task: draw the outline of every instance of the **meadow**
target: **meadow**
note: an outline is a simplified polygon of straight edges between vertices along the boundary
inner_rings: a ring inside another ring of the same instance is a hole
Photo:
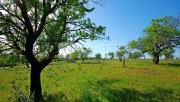
[[[127,60],[126,67],[122,67],[122,63],[117,60],[105,60],[107,61],[99,60],[87,60],[83,64],[79,61],[75,63],[68,63],[63,61],[57,62],[52,62],[48,67],[44,69],[41,75],[42,86],[43,92],[44,101],[47,102],[180,102],[180,60],[160,60],[159,65],[155,65],[149,60]],[[28,98],[29,92],[29,78],[30,68],[28,68],[24,65],[18,65],[13,68],[7,67],[0,67],[0,102],[26,101],[26,102],[31,100]]]

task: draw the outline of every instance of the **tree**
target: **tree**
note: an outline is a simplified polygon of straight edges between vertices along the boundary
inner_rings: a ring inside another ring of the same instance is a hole
[[[133,59],[137,59],[141,57],[142,55],[142,53],[137,51],[133,51],[135,52],[129,53],[129,58]]]
[[[79,57],[80,54],[79,51],[75,50],[77,51],[73,51],[75,52],[71,53],[70,58],[74,60],[76,63],[76,61]]]
[[[93,51],[89,48],[83,48],[79,50],[79,54],[80,58],[82,61],[83,64],[84,62],[84,60],[88,58],[89,54],[93,53],[91,52]]]
[[[123,61],[123,67],[125,67],[125,60],[128,54],[128,51],[126,47],[124,46],[119,46],[117,51],[116,54],[116,55],[121,58],[119,58],[121,62],[122,59]]]
[[[98,53],[96,54],[95,55],[96,60],[97,59],[101,59],[101,55],[102,54]]]
[[[161,54],[165,56],[165,59],[173,59],[173,53],[176,51],[172,48],[168,49],[163,50]]]
[[[145,55],[143,54],[147,52],[145,43],[144,42],[145,39],[144,39],[140,37],[141,38],[136,39],[138,40],[133,40],[128,43],[128,48],[132,50],[136,50],[134,51],[139,52],[143,55],[143,56],[145,60]]]
[[[104,60],[108,59],[108,53],[105,53],[105,55]]]
[[[116,54],[116,58],[117,56],[120,62],[121,62],[123,58],[123,54],[121,52],[117,51]]]
[[[167,16],[157,19],[153,19],[150,25],[144,30],[145,36],[141,37],[136,41],[134,40],[132,41],[127,45],[131,48],[133,48],[141,51],[142,53],[147,52],[151,55],[153,56],[153,60],[152,60],[154,64],[158,64],[159,62],[159,57],[162,51],[167,49],[171,49],[180,45],[180,19],[173,18],[172,16]]]
[[[145,37],[144,35],[144,42],[147,52],[153,56],[153,62],[154,64],[158,64],[159,62],[159,58],[160,54],[163,50],[168,49],[179,46],[180,44],[180,26],[180,20],[172,17],[170,16],[165,16],[165,17],[157,19],[153,19],[151,25],[147,27],[144,31],[146,35]]]
[[[30,92],[30,96],[34,94],[35,101],[39,101],[42,96],[42,92],[40,75],[44,68],[53,60],[54,56],[58,54],[60,49],[64,48],[73,44],[77,43],[82,40],[88,39],[93,40],[104,38],[105,32],[105,27],[101,26],[98,26],[94,23],[88,18],[86,16],[87,13],[92,12],[95,8],[88,8],[86,4],[88,4],[89,0],[3,0],[0,4],[0,35],[4,37],[0,37],[0,42],[7,46],[4,48],[9,48],[17,50],[21,54],[26,56],[27,61],[31,64]],[[36,56],[41,55],[42,59],[38,60]]]
[[[115,55],[114,52],[109,52],[108,55],[110,59],[113,59]]]

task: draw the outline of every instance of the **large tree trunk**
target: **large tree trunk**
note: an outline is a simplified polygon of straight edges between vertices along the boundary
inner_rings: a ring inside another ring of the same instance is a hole
[[[157,53],[153,54],[153,62],[154,64],[158,64],[159,62],[159,55],[160,54]]]
[[[40,101],[42,97],[42,93],[41,80],[41,76],[40,75],[43,68],[42,68],[38,65],[33,65],[31,69],[30,80],[30,96],[33,96],[34,97],[34,101],[37,102],[39,102]]]

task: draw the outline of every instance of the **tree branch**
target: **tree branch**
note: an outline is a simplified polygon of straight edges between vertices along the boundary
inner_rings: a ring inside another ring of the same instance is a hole
[[[3,51],[7,51],[13,48],[6,48],[4,49],[0,49],[0,53],[5,52]]]
[[[35,42],[43,30],[44,27],[46,23],[45,24],[47,16],[51,13],[55,11],[54,10],[59,6],[59,0],[56,0],[56,1],[55,5],[51,8],[50,7],[46,13],[45,11],[42,17],[38,28],[37,27],[37,31],[35,32],[33,37],[32,40],[33,44]],[[45,1],[44,0],[44,2],[45,2]]]
[[[20,8],[22,15],[23,16],[25,23],[25,25],[28,30],[28,34],[29,34],[29,36],[33,35],[33,28],[31,23],[28,14],[27,14],[26,2],[24,0],[21,0],[21,2],[20,2],[20,0],[15,0],[16,5]],[[22,3],[21,3],[22,2]]]

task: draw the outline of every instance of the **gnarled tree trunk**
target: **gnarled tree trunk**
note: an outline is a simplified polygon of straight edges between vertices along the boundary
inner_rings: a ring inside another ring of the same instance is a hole
[[[159,53],[154,53],[153,56],[153,62],[154,64],[158,64],[159,62]]]
[[[40,102],[40,101],[42,98],[42,92],[41,81],[41,77],[40,75],[43,69],[52,61],[56,54],[57,56],[58,52],[58,46],[54,46],[54,49],[51,51],[49,56],[47,56],[49,57],[39,62],[33,54],[32,51],[32,47],[33,49],[32,45],[28,45],[27,43],[26,49],[27,49],[25,54],[28,61],[31,65],[30,81],[30,96],[33,96],[34,97],[34,101],[36,102]]]
[[[35,65],[31,67],[30,82],[30,96],[33,96],[34,97],[34,101],[37,102],[39,102],[40,101],[42,97],[42,93],[41,80],[41,75],[40,77],[41,73],[41,72],[43,68],[42,67],[38,65]]]

